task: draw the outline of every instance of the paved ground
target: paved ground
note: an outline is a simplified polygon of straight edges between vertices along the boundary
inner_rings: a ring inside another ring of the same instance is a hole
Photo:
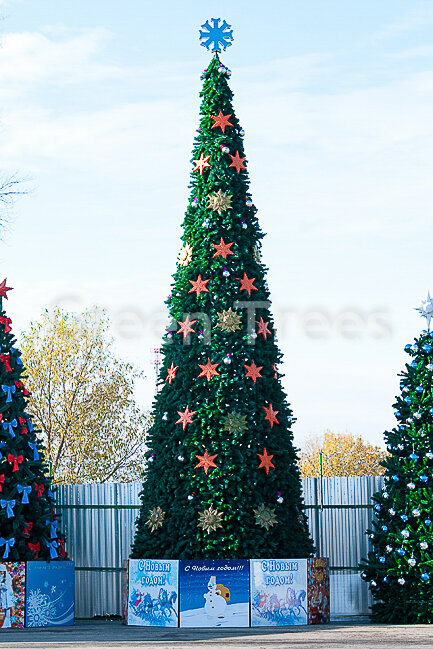
[[[124,627],[118,621],[78,622],[73,627],[66,627],[46,629],[0,630],[0,645],[13,649],[54,649],[58,648],[83,649],[129,649],[135,648],[152,649],[208,649],[224,645],[224,649],[377,649],[433,649],[433,626],[397,626],[375,625],[357,622],[333,623],[327,626],[299,627],[280,629],[221,629],[217,631],[212,629],[168,629]]]

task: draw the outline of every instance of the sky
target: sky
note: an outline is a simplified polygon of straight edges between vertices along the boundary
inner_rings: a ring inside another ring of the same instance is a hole
[[[297,419],[294,430],[297,445],[328,428],[338,432],[349,431],[381,446],[383,431],[394,425],[392,405],[406,356],[402,349],[426,326],[414,309],[433,287],[432,225],[433,163],[433,5],[430,1],[368,0],[358,3],[342,0],[194,1],[153,3],[146,0],[0,0],[0,169],[27,179],[31,193],[16,202],[0,251],[0,267],[14,289],[6,305],[18,335],[39,317],[42,310],[55,304],[78,312],[95,305],[108,309],[117,353],[146,371],[137,394],[142,406],[150,408],[154,391],[152,348],[158,347],[168,318],[163,302],[169,292],[180,244],[181,224],[187,203],[192,143],[198,123],[200,75],[211,57],[198,41],[199,26],[210,17],[222,17],[233,26],[235,43],[220,57],[230,69],[235,111],[243,126],[253,198],[265,236],[263,251],[283,358],[284,386]]]

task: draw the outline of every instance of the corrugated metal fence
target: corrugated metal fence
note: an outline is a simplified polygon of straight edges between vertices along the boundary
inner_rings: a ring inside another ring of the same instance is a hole
[[[76,563],[76,616],[88,618],[100,615],[119,615],[121,611],[121,569],[123,560],[128,557],[139,506],[140,483],[111,483],[103,484],[60,486],[57,493],[57,508],[63,519],[62,525],[66,532],[69,553]],[[383,481],[382,477],[348,477],[344,478],[303,478],[304,497],[311,531],[319,556],[329,557],[331,569],[331,612],[333,616],[354,615],[368,615],[370,602],[368,590],[360,578],[356,568],[360,559],[366,556],[368,549],[368,539],[365,534],[373,516],[371,495],[382,487]]]

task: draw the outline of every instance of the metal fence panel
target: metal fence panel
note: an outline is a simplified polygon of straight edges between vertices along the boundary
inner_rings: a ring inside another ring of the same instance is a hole
[[[57,492],[57,508],[62,517],[62,524],[67,536],[67,547],[72,559],[76,561],[76,616],[89,618],[96,616],[117,615],[121,614],[121,569],[123,560],[128,557],[135,528],[135,522],[138,512],[141,483],[106,483],[108,484],[60,485]],[[356,568],[360,559],[368,553],[368,538],[364,535],[372,520],[371,496],[382,487],[383,477],[344,477],[340,478],[306,478],[302,480],[305,504],[311,533],[315,543],[318,556],[329,557],[331,569],[331,615],[367,615],[370,599],[367,586],[360,578]]]

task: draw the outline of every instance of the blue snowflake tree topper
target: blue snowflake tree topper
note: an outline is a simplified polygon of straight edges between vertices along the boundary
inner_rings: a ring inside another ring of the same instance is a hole
[[[199,32],[199,37],[202,46],[206,47],[206,49],[215,52],[221,52],[221,48],[224,50],[233,43],[233,30],[231,30],[231,26],[224,20],[212,18],[211,21],[212,25],[207,21],[201,26],[202,28]]]

